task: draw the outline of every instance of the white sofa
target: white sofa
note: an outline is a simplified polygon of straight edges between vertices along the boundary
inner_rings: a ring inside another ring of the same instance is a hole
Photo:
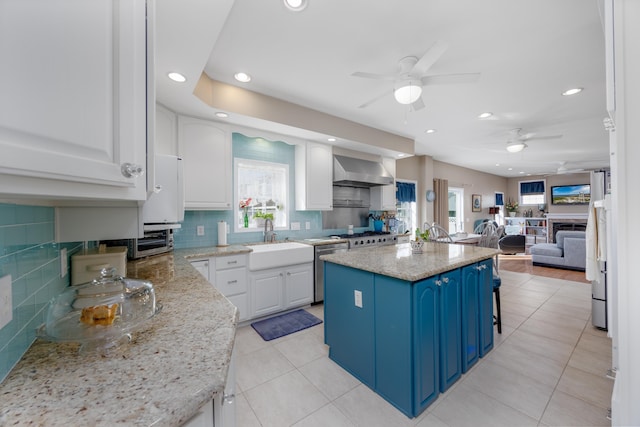
[[[585,270],[586,262],[586,244],[584,231],[570,231],[559,231],[556,235],[556,243],[541,243],[531,246],[530,251],[532,258],[533,265],[548,266],[583,271]]]

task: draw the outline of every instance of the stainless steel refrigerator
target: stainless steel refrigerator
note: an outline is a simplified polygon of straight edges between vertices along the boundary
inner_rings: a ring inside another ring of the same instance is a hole
[[[611,232],[610,209],[611,205],[610,196],[611,191],[610,184],[610,171],[592,171],[590,178],[591,195],[587,228],[587,257],[586,278],[592,282],[592,325],[605,331],[608,327],[608,309],[607,304],[608,292],[607,257]]]

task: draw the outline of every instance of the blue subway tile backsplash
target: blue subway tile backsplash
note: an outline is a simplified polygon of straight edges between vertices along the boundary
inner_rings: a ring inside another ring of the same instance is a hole
[[[68,261],[71,255],[82,249],[82,242],[59,244],[54,243],[55,217],[54,208],[50,207],[7,204],[0,203],[0,278],[10,273],[12,284],[12,320],[0,330],[0,380],[1,382],[26,351],[36,338],[36,330],[44,321],[45,309],[49,300],[63,291],[69,284],[69,275],[60,278],[60,248],[68,248]]]

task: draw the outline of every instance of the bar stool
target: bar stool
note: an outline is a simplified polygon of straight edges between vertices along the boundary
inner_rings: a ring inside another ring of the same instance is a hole
[[[500,293],[501,279],[499,275],[494,270],[493,279],[493,292],[495,296],[496,306],[496,315],[494,315],[494,325],[497,325],[497,330],[501,335],[501,318],[500,297]]]

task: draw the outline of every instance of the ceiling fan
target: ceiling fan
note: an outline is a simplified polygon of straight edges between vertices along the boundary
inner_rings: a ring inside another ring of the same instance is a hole
[[[364,72],[354,72],[352,76],[372,79],[394,81],[393,95],[397,102],[404,105],[410,105],[411,111],[417,111],[425,107],[421,96],[423,87],[429,85],[436,84],[469,83],[477,81],[480,75],[479,73],[448,74],[442,75],[426,75],[426,73],[448,48],[447,44],[441,41],[437,41],[420,59],[412,55],[401,59],[398,64],[400,70],[395,74],[387,75]],[[384,93],[362,104],[358,108],[365,108],[389,94],[386,90]]]
[[[529,146],[525,142],[532,140],[544,140],[557,139],[562,137],[563,135],[534,136],[537,134],[535,133],[522,133],[522,128],[518,128],[510,130],[510,135],[507,141],[506,150],[512,153],[518,153]]]

